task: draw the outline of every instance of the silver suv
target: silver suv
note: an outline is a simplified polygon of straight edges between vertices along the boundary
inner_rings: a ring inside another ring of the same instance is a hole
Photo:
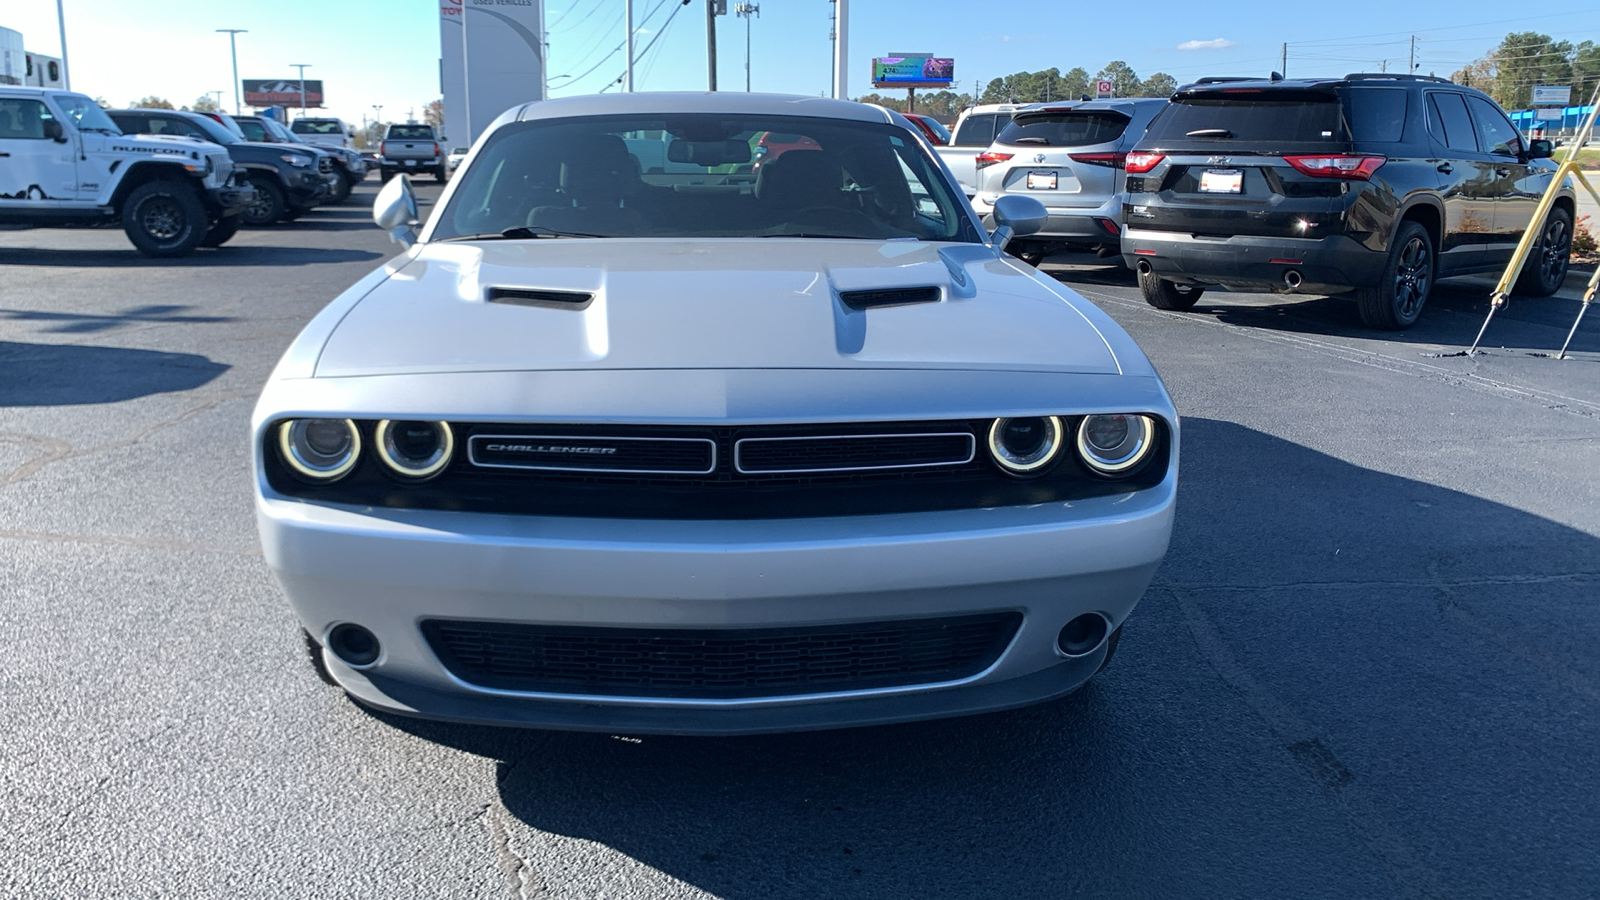
[[[999,131],[993,144],[975,158],[978,193],[973,202],[976,209],[987,211],[1001,195],[1020,194],[1042,201],[1049,213],[1047,226],[1024,241],[1016,241],[1011,252],[1033,264],[1049,253],[1066,249],[1093,250],[1107,258],[1120,255],[1123,195],[1125,188],[1124,159],[1146,131],[1146,126],[1168,102],[1164,97],[1051,103],[1016,111],[1009,125]]]

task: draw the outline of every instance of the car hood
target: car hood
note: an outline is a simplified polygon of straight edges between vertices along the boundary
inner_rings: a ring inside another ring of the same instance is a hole
[[[602,369],[944,368],[1119,374],[1118,360],[1096,322],[1110,323],[1082,298],[980,244],[775,238],[771,239],[561,239],[428,243],[390,264],[390,274],[349,309],[320,348],[314,371],[316,377],[458,372]],[[852,292],[932,287],[937,300],[861,310],[845,305]],[[569,292],[592,297],[581,307],[490,301],[495,289]]]

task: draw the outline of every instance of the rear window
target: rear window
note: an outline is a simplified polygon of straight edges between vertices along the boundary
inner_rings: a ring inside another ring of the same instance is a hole
[[[993,143],[997,133],[1009,123],[1011,118],[1009,114],[977,114],[969,116],[960,123],[954,137],[950,143],[954,146],[979,146],[986,147]]]
[[[1146,140],[1170,144],[1176,142],[1240,142],[1318,143],[1347,140],[1339,103],[1333,94],[1248,90],[1240,90],[1181,97],[1173,100],[1153,121],[1146,134]]]
[[[388,139],[415,140],[433,140],[433,134],[431,126],[419,125],[396,125],[389,128]]]
[[[300,134],[329,134],[342,135],[343,131],[338,120],[327,120],[301,119],[293,122],[290,130]]]
[[[1354,140],[1365,142],[1399,142],[1404,138],[1408,92],[1402,88],[1352,88],[1344,91],[1347,119]]]
[[[1085,146],[1113,142],[1121,137],[1129,122],[1127,117],[1116,113],[1071,112],[1042,116],[1030,116],[1015,120],[1000,131],[996,141],[1003,144],[1030,144],[1057,147]]]

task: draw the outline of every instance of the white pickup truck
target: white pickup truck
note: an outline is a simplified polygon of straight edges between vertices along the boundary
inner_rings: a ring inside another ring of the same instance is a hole
[[[394,124],[389,126],[380,147],[381,170],[382,178],[386,181],[399,172],[428,172],[434,175],[437,182],[445,182],[448,178],[447,157],[432,126],[415,124]]]
[[[202,246],[218,247],[235,235],[241,210],[255,199],[253,187],[234,185],[234,165],[226,149],[214,143],[179,136],[123,135],[111,118],[87,96],[66,91],[22,86],[0,86],[0,224],[48,227],[119,224],[137,249],[151,257],[181,257]]]
[[[948,145],[934,147],[937,153],[949,168],[969,200],[973,200],[978,192],[977,157],[991,146],[997,134],[1009,124],[1014,113],[1025,108],[1025,104],[987,104],[970,108],[963,112],[952,129],[952,139]],[[975,207],[980,214],[986,213],[988,209]]]

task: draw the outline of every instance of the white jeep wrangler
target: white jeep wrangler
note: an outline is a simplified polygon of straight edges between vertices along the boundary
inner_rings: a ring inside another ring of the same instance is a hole
[[[0,86],[0,224],[42,227],[120,224],[137,250],[154,257],[181,257],[202,246],[218,247],[232,237],[239,227],[238,213],[255,198],[253,187],[234,185],[234,166],[225,148],[186,137],[124,136],[99,106],[82,94],[34,87]]]

